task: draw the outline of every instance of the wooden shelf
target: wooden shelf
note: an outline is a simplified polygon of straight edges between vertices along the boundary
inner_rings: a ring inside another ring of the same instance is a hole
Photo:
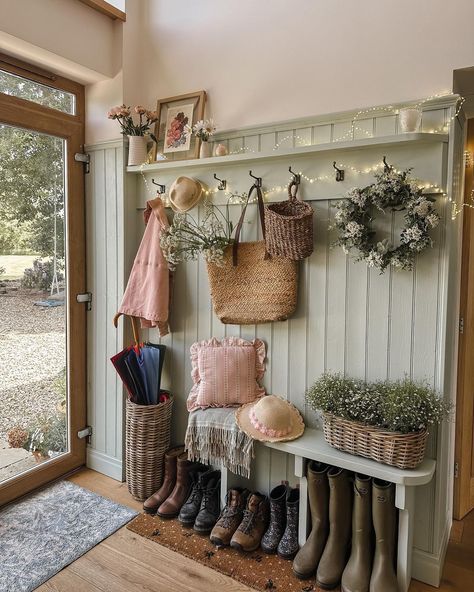
[[[175,161],[160,161],[155,163],[136,166],[129,166],[126,170],[130,173],[144,173],[160,171],[173,171],[185,169],[213,167],[221,167],[249,163],[255,163],[301,156],[306,156],[321,153],[330,153],[338,151],[357,150],[379,146],[387,148],[404,144],[430,144],[448,141],[448,134],[422,133],[420,132],[362,139],[358,140],[335,142],[305,146],[284,150],[277,150],[269,152],[245,153],[216,157]]]
[[[364,474],[398,484],[409,486],[423,485],[430,482],[435,471],[436,461],[426,458],[418,468],[405,470],[382,464],[372,460],[346,453],[334,448],[327,443],[321,430],[306,428],[304,434],[299,438],[293,441],[276,443],[267,442],[263,443],[267,447],[291,454],[295,456],[322,462],[352,471]]]

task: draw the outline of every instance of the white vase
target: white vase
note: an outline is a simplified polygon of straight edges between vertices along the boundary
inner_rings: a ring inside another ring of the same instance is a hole
[[[406,133],[415,132],[419,129],[421,121],[421,109],[414,107],[416,108],[406,108],[400,109],[399,114],[399,123],[401,133]]]
[[[206,141],[201,141],[199,156],[201,158],[208,158],[212,156],[212,147],[210,143]]]
[[[128,160],[128,165],[131,166],[140,165],[146,162],[147,156],[147,138],[144,136],[128,136],[129,141]]]

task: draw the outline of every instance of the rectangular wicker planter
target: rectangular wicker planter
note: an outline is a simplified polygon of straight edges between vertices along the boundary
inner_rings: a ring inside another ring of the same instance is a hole
[[[325,439],[331,446],[354,455],[369,458],[381,463],[404,469],[416,468],[424,459],[427,438],[428,434],[427,430],[423,430],[406,434],[388,431],[378,427],[370,426],[357,422],[344,419],[324,412],[323,417],[323,427]]]

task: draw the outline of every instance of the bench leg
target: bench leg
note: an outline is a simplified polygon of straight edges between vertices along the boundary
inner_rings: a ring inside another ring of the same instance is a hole
[[[308,494],[307,481],[305,469],[305,459],[295,455],[295,476],[299,478],[300,499],[299,506],[298,542],[300,547],[304,545],[306,541],[308,529],[308,521],[310,517],[308,509]]]
[[[415,505],[415,487],[398,484],[396,488],[395,504],[399,511],[398,544],[397,567],[397,577],[400,592],[407,592],[410,584],[411,578],[412,555],[413,549],[413,532]]]

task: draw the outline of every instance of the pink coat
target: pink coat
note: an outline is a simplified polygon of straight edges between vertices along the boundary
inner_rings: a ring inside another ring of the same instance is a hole
[[[171,286],[171,275],[167,262],[162,253],[160,245],[160,238],[162,230],[170,226],[160,197],[147,202],[147,207],[144,213],[146,228],[134,262],[122,302],[119,309],[119,313],[140,318],[142,328],[158,327],[161,337],[169,333],[168,321]]]

